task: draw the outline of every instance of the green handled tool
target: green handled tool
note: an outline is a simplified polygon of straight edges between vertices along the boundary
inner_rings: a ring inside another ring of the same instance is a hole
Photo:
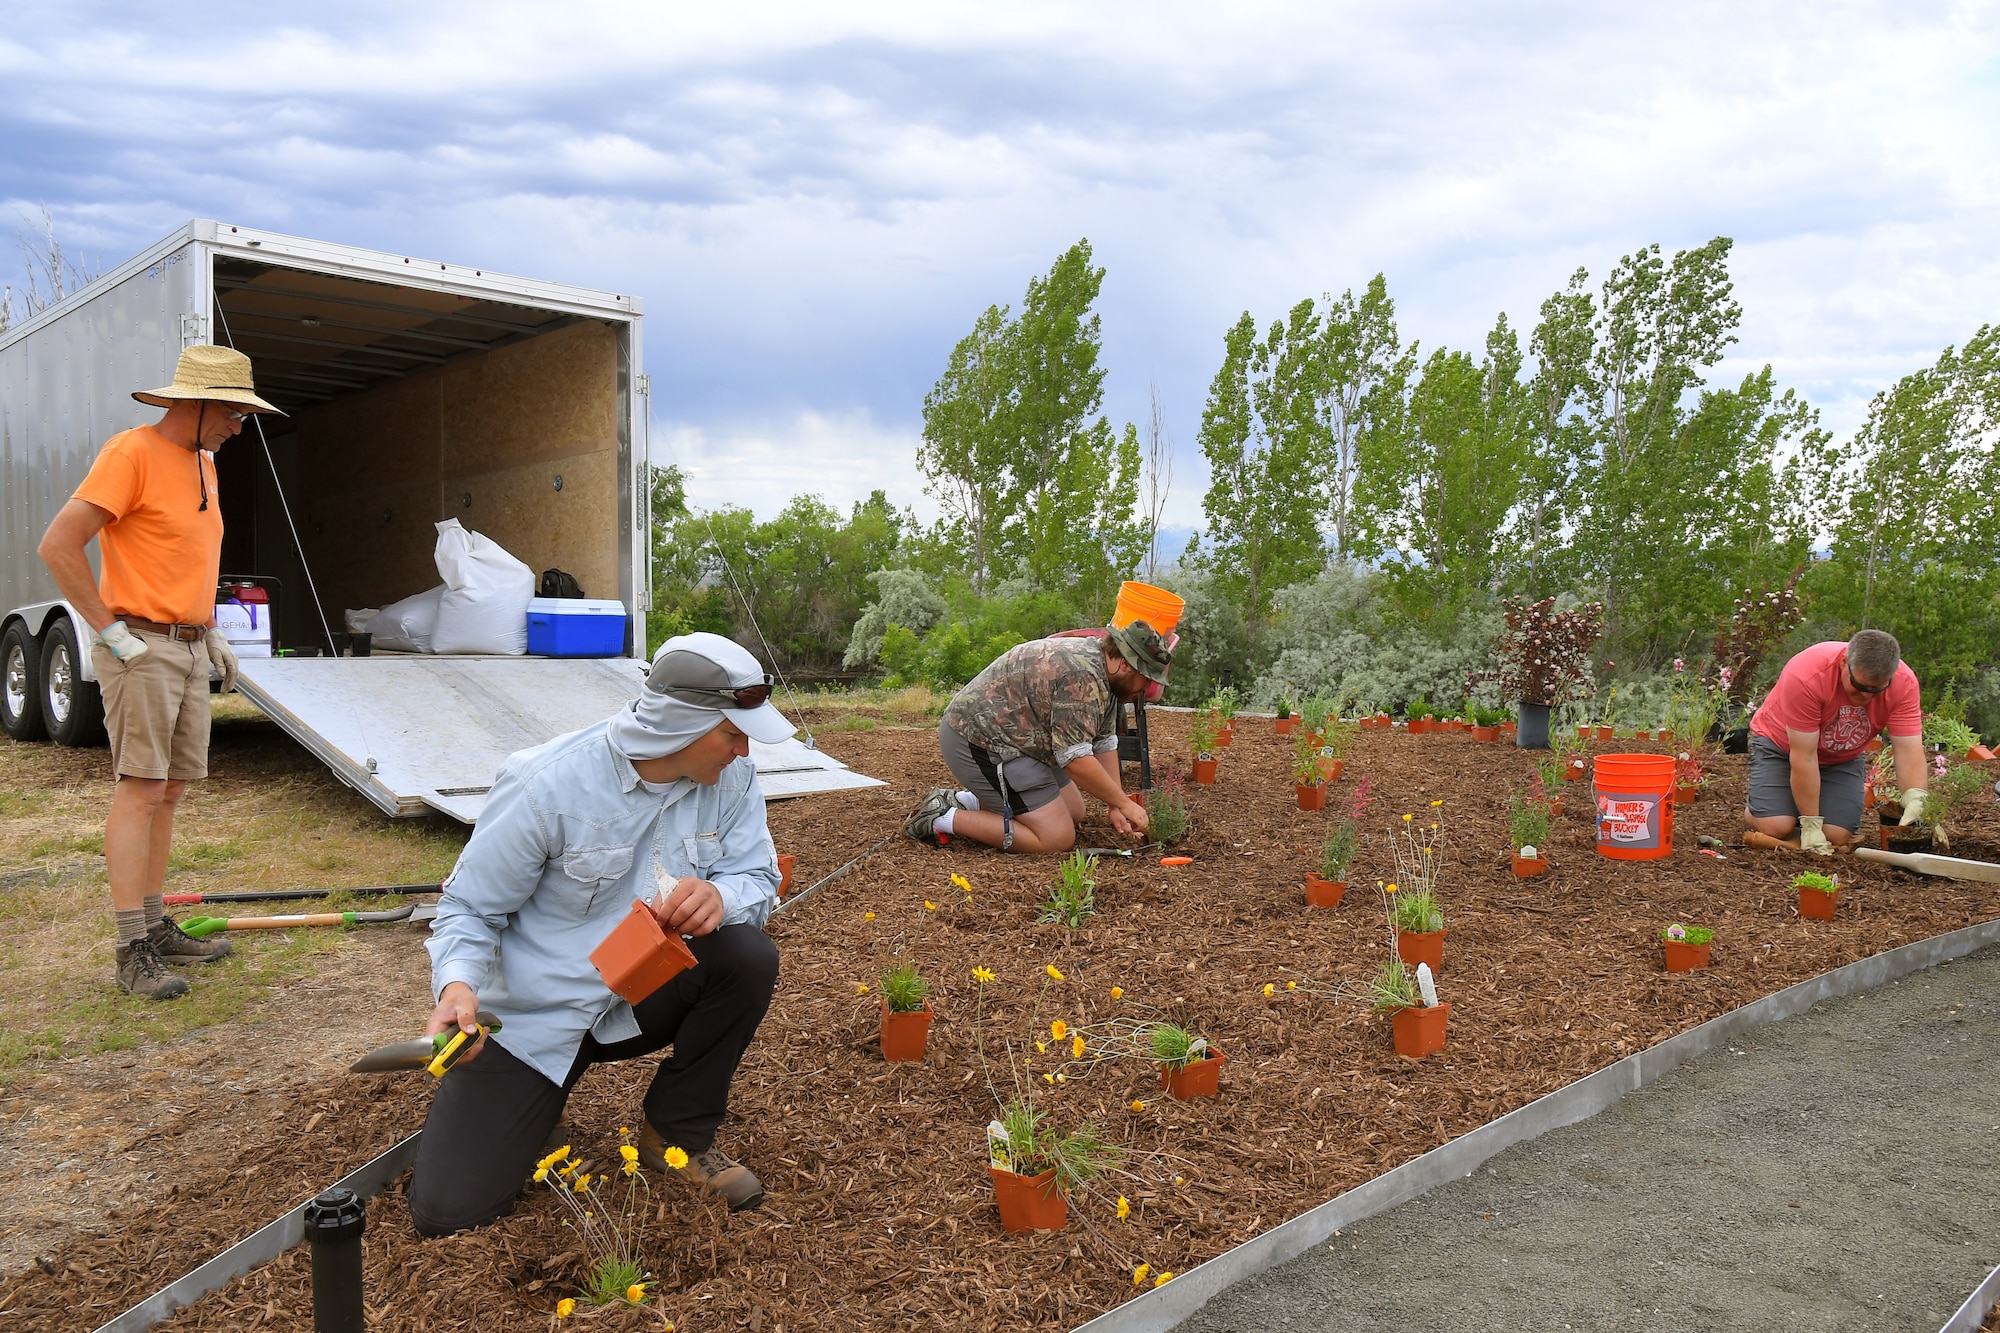
[[[500,1031],[503,1025],[493,1013],[481,1010],[475,1015],[479,1033],[470,1034],[456,1027],[434,1035],[381,1047],[358,1060],[350,1068],[350,1072],[396,1072],[423,1068],[440,1079],[482,1035]]]
[[[192,937],[201,938],[224,931],[384,923],[406,920],[413,913],[415,905],[411,904],[399,908],[380,911],[352,911],[235,918],[193,917],[180,922],[180,930]]]

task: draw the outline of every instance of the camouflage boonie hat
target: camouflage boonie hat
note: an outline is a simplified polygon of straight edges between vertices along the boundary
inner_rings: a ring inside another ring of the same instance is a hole
[[[1171,660],[1171,650],[1148,622],[1139,619],[1124,627],[1109,627],[1108,636],[1123,658],[1149,680],[1165,685]]]

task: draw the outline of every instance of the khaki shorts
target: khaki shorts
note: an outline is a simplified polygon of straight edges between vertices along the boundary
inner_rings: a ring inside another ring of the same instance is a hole
[[[129,664],[121,662],[102,644],[92,644],[91,659],[102,693],[114,770],[119,776],[182,781],[206,778],[210,730],[210,662],[205,642],[186,643],[160,634],[134,630],[150,650]]]

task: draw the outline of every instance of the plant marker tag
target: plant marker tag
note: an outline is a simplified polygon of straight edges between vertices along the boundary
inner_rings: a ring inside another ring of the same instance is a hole
[[[998,1120],[988,1122],[987,1133],[989,1148],[989,1162],[992,1167],[1011,1173],[1013,1168],[1007,1133],[1004,1125]]]
[[[1425,1008],[1437,1007],[1438,999],[1433,976],[1428,963],[1419,963],[1416,970],[1416,982]]]
[[[1209,1046],[1205,1038],[1198,1037],[1189,1044],[1187,1063],[1192,1064],[1208,1058]]]

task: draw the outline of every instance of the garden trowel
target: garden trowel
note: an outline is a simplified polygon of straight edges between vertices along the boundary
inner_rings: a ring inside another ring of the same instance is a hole
[[[350,1067],[350,1072],[395,1072],[427,1068],[436,1078],[450,1069],[477,1038],[455,1027],[435,1035],[387,1045],[367,1054]],[[502,1024],[490,1011],[477,1012],[476,1021],[482,1034],[501,1031]]]

